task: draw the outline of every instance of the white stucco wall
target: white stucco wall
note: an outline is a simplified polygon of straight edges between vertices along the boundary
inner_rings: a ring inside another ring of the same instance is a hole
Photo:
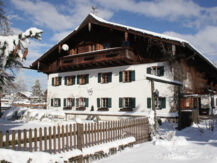
[[[151,88],[150,81],[146,80],[146,71],[147,67],[154,66],[164,66],[164,77],[171,79],[173,78],[171,71],[166,63],[162,62],[158,63],[122,66],[107,68],[95,69],[78,71],[58,73],[50,74],[48,77],[48,109],[55,109],[50,106],[50,98],[61,98],[61,107],[57,108],[58,107],[54,107],[61,110],[63,109],[63,98],[75,97],[73,98],[85,97],[89,98],[89,107],[87,108],[88,112],[93,104],[95,112],[97,109],[97,98],[107,97],[112,99],[112,108],[109,109],[109,112],[119,112],[119,97],[132,97],[136,98],[136,108],[134,109],[138,112],[143,112],[148,111],[147,106],[147,98],[151,96]],[[158,112],[166,113],[170,111],[170,107],[174,103],[172,98],[174,93],[173,90],[174,87],[168,84],[159,83],[155,82],[155,88],[159,90],[159,95],[166,98],[166,109],[158,110]],[[77,84],[70,86],[64,86],[64,76],[76,75],[80,74],[89,74],[89,84],[83,85],[77,85]],[[119,82],[119,72],[125,70],[135,70],[135,81],[126,83]],[[112,82],[104,84],[98,83],[98,73],[102,73],[105,72],[112,72]],[[52,77],[62,76],[62,86],[52,86]],[[88,89],[92,89],[93,92],[91,96],[88,93]]]

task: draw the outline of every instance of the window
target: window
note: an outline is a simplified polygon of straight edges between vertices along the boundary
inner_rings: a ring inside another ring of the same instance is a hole
[[[78,75],[77,78],[77,84],[82,85],[90,83],[89,82],[89,75],[87,74],[85,75]]]
[[[147,70],[147,74],[150,74],[158,76],[164,76],[164,66],[151,66],[153,67],[148,67]]]
[[[53,77],[52,80],[52,86],[57,86],[61,85],[61,83],[62,77]]]
[[[123,72],[119,72],[119,81],[122,82],[130,82],[135,81],[135,71],[121,71]]]
[[[66,76],[65,79],[65,85],[69,85],[67,86],[71,85],[74,85],[75,83],[75,78],[77,77],[73,76]]]
[[[97,107],[100,108],[111,108],[111,98],[97,98]]]
[[[70,107],[74,106],[74,98],[64,98],[64,107]]]
[[[110,48],[110,44],[109,43],[105,43],[101,46],[103,46],[103,50],[104,49]]]
[[[88,98],[86,98],[80,97],[82,98],[77,98],[76,101],[76,107],[88,107]]]
[[[119,98],[119,107],[122,108],[135,108],[136,104],[136,99],[134,98],[127,97],[123,98]]]
[[[185,104],[186,107],[190,107],[190,99],[191,101],[190,97],[187,97],[186,100],[186,106]]]
[[[92,51],[98,50],[97,49],[97,45],[96,44],[92,44],[91,46],[90,44],[91,50]]]
[[[61,105],[61,99],[59,98],[55,98],[51,99],[51,106],[56,107],[60,107]]]
[[[107,83],[112,82],[112,73],[110,72],[108,73],[98,73],[98,83]]]
[[[162,109],[166,108],[166,98],[164,97],[160,97],[156,100],[155,101],[155,105],[156,109]],[[152,108],[152,102],[151,98],[147,98],[147,108],[150,109]]]

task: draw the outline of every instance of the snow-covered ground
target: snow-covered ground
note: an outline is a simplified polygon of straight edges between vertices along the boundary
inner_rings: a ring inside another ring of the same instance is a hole
[[[94,161],[97,163],[111,163],[109,162],[116,163],[120,162],[131,163],[138,163],[142,162],[153,163],[217,163],[217,129],[210,131],[207,127],[205,120],[201,125],[194,125],[191,127],[186,128],[180,131],[175,130],[173,126],[169,124],[165,123],[162,125],[159,132],[160,136],[156,139],[150,142],[145,143],[134,146],[134,148],[129,148],[117,154],[105,159],[98,161]]]
[[[132,148],[127,148],[123,151],[119,152],[115,155],[110,156],[101,160],[94,161],[97,163],[123,162],[128,163],[138,163],[142,162],[153,163],[205,163],[203,162],[212,163],[217,163],[217,125],[213,132],[209,127],[211,121],[203,121],[198,125],[194,125],[179,131],[175,130],[176,125],[165,122],[160,127],[157,136],[150,142],[136,145]],[[0,122],[0,131],[35,128],[45,127],[70,123],[75,123],[79,120],[72,120],[64,121],[64,112],[41,110],[24,109],[12,109],[6,112]],[[85,154],[102,149],[106,152],[112,147],[118,147],[118,144],[122,144],[133,141],[133,137],[129,139],[123,140],[98,146],[93,146],[92,148],[84,149],[83,152],[78,150],[57,154],[56,155],[43,152],[21,152],[4,149],[0,149],[0,161],[5,159],[14,163],[23,163],[30,159],[32,163],[37,162],[46,163],[63,162],[69,158],[76,155]],[[22,117],[22,120],[7,120],[12,118],[15,113],[18,117]]]

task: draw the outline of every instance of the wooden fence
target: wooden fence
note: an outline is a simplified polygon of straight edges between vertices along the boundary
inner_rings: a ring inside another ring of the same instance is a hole
[[[93,146],[98,144],[107,143],[116,140],[131,136],[134,136],[136,139],[136,143],[140,143],[149,140],[149,133],[148,118],[141,118],[139,119],[130,119],[114,121],[109,121],[94,123],[74,124],[58,126],[40,128],[38,129],[20,130],[14,131],[16,130],[8,131],[5,133],[0,132],[0,148],[11,149],[21,151],[27,151],[31,152],[36,151],[42,151],[52,153],[63,152],[75,149],[81,149],[85,147]]]

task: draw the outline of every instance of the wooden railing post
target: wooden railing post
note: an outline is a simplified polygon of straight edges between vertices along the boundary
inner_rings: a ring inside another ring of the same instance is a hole
[[[84,137],[83,132],[83,124],[79,123],[77,123],[77,148],[82,151],[82,147],[83,141],[82,143],[83,139],[83,135]],[[83,157],[79,158],[78,163],[82,163],[82,158]]]

